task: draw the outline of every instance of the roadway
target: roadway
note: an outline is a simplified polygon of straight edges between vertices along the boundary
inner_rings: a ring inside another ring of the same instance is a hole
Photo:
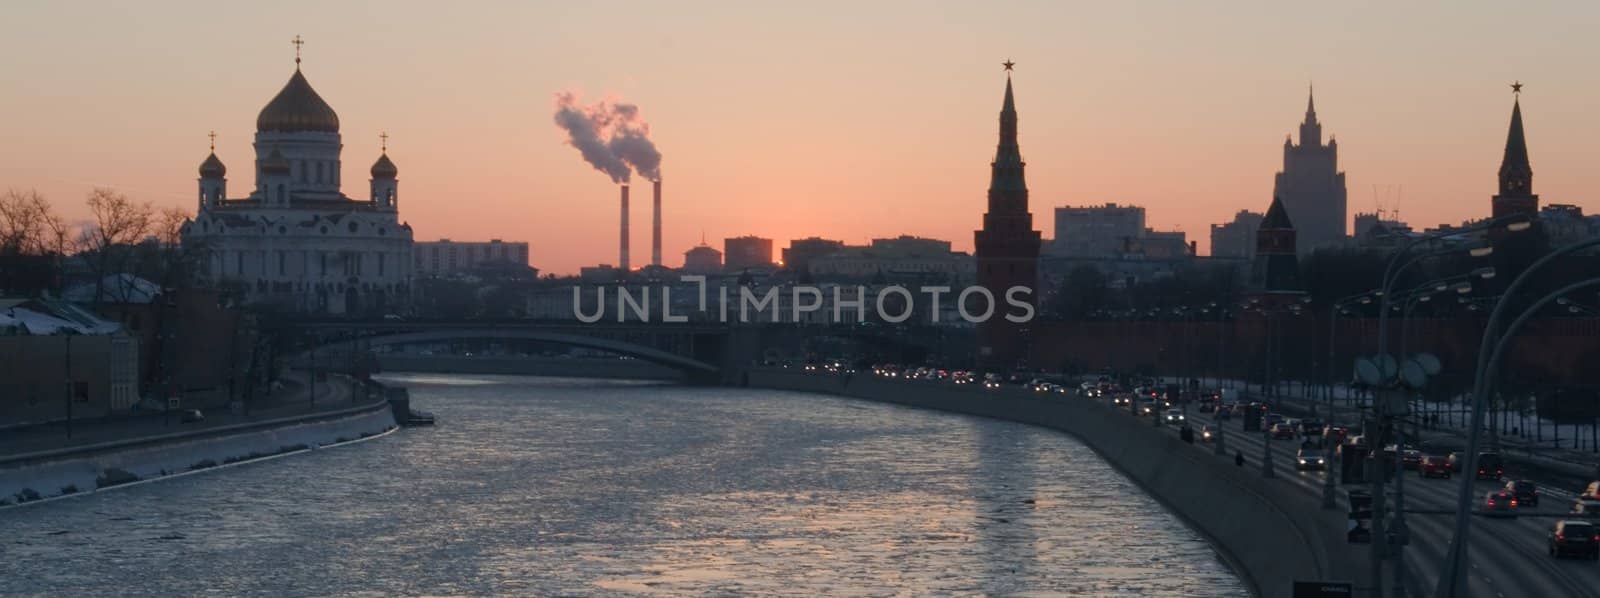
[[[1468,590],[1473,598],[1502,598],[1522,596],[1600,596],[1600,563],[1583,559],[1555,559],[1547,554],[1548,529],[1566,512],[1576,495],[1568,489],[1541,486],[1538,507],[1519,508],[1517,518],[1493,518],[1474,515]],[[1441,573],[1452,532],[1459,479],[1422,478],[1415,470],[1405,471],[1406,521],[1411,540],[1404,550],[1410,596],[1430,596]],[[1327,471],[1297,471],[1294,462],[1299,440],[1268,440],[1265,433],[1243,432],[1242,417],[1224,421],[1191,410],[1188,418],[1198,433],[1199,425],[1212,425],[1224,431],[1227,455],[1218,458],[1232,459],[1235,450],[1243,450],[1248,466],[1260,470],[1265,445],[1270,442],[1279,482],[1321,497]],[[1474,481],[1473,504],[1479,505],[1489,491],[1502,488],[1504,481]],[[1327,511],[1329,517],[1346,518],[1348,510],[1344,486],[1338,488],[1339,509]],[[1514,462],[1506,463],[1506,479],[1521,479]],[[1388,504],[1392,514],[1395,485],[1390,482]],[[1196,441],[1196,450],[1213,451],[1211,446]],[[1393,568],[1385,567],[1386,582],[1393,582]],[[1352,425],[1356,422],[1336,421],[1335,425]],[[1367,551],[1365,546],[1353,545],[1353,549]],[[1176,428],[1163,426],[1176,435]]]

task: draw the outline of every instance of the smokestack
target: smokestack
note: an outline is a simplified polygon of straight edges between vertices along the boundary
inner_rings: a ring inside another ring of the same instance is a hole
[[[620,233],[620,253],[619,262],[621,271],[625,273],[630,272],[629,237],[629,185],[623,183],[621,190]]]
[[[653,222],[652,253],[652,265],[661,266],[662,227],[661,206],[661,179],[656,179],[653,183]]]

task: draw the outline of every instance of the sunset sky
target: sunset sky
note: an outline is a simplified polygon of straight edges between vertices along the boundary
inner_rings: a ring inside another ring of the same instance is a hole
[[[234,198],[249,192],[255,115],[293,73],[293,36],[304,36],[305,76],[341,116],[347,193],[365,199],[367,174],[385,129],[400,173],[400,212],[420,240],[527,240],[533,266],[555,273],[616,259],[617,188],[582,160],[552,121],[553,95],[562,89],[637,103],[663,155],[666,263],[675,267],[698,240],[753,234],[778,240],[817,235],[852,242],[905,233],[947,239],[967,251],[980,224],[1004,81],[1000,62],[1011,57],[1036,228],[1051,236],[1051,207],[1108,202],[1144,205],[1153,228],[1185,230],[1207,252],[1209,224],[1227,221],[1237,209],[1265,210],[1284,139],[1303,117],[1308,82],[1315,81],[1318,115],[1339,143],[1353,211],[1372,211],[1380,195],[1415,226],[1487,215],[1511,107],[1511,81],[1526,83],[1522,98],[1537,192],[1545,203],[1572,203],[1596,212],[1600,123],[1600,3],[1392,2],[1021,2],[1000,9],[974,2],[479,2],[67,3],[12,0],[0,11],[8,24],[0,48],[0,188],[38,189],[71,218],[83,218],[82,198],[92,186],[110,186],[143,200],[195,209],[196,168],[206,154],[207,132],[215,129]],[[648,193],[634,193],[634,264],[649,259]]]

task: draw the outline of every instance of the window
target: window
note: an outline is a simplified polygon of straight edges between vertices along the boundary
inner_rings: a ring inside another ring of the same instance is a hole
[[[386,254],[378,253],[377,256],[377,274],[382,277],[385,273]]]
[[[236,274],[243,275],[244,271],[245,252],[241,251],[236,254]]]
[[[327,275],[327,256],[325,252],[318,252],[318,259],[320,267],[320,275],[324,277]]]
[[[286,275],[286,252],[281,250],[277,252],[278,262],[278,274],[281,276]]]
[[[316,167],[316,182],[321,183],[325,182],[325,163],[321,162],[317,162]]]

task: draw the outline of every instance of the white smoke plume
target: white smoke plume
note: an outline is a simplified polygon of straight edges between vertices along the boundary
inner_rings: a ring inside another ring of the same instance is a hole
[[[661,153],[649,138],[649,125],[643,119],[637,106],[632,104],[601,101],[587,106],[581,105],[575,92],[563,91],[555,94],[556,111],[554,119],[557,125],[568,133],[568,143],[579,150],[582,157],[596,169],[610,176],[615,183],[627,183],[630,179],[630,168],[641,176],[651,180],[660,180]]]

